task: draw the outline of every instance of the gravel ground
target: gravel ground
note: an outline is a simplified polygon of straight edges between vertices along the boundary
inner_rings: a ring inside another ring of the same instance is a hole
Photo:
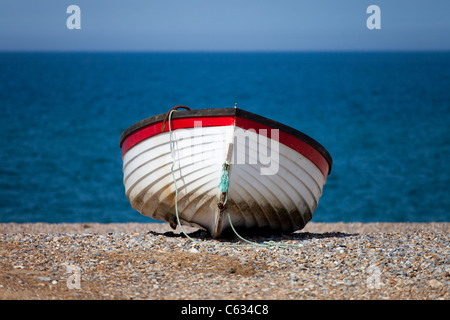
[[[109,299],[171,299],[216,300],[233,299],[244,300],[257,299],[280,300],[307,299],[353,299],[448,300],[450,279],[449,252],[449,223],[309,223],[305,229],[289,235],[264,237],[259,236],[245,237],[260,244],[264,241],[273,241],[279,245],[289,244],[289,247],[235,246],[245,244],[237,238],[213,240],[202,230],[186,228],[192,238],[204,245],[194,242],[171,230],[167,223],[88,224],[26,224],[6,223],[0,225],[0,299]]]

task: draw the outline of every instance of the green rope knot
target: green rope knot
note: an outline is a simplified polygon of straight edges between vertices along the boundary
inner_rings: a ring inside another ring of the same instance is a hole
[[[229,174],[228,170],[230,165],[229,164],[227,161],[225,161],[222,166],[221,179],[220,183],[218,187],[219,187],[222,193],[226,193],[228,192],[229,182]]]

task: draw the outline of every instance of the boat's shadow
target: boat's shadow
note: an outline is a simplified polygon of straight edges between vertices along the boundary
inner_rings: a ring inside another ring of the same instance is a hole
[[[245,239],[254,242],[261,243],[268,241],[280,242],[293,240],[298,241],[315,239],[334,238],[342,238],[360,235],[357,233],[331,232],[318,233],[306,232],[295,232],[290,234],[258,234],[252,233],[244,234],[246,233],[239,234]],[[242,242],[237,235],[229,233],[218,239],[213,239],[207,231],[200,229],[186,235],[195,240],[205,241],[206,240],[212,240],[222,242]],[[179,238],[187,238],[183,233],[175,233],[171,231],[163,232],[161,233],[153,231],[149,231],[148,234],[161,235],[168,237]]]

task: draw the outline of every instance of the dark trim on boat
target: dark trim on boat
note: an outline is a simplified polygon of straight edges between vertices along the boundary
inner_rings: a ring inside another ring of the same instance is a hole
[[[293,128],[276,121],[270,119],[238,108],[212,108],[208,109],[204,109],[182,110],[172,113],[172,119],[176,119],[196,117],[228,116],[236,116],[257,122],[272,128],[282,131],[300,139],[314,148],[319,152],[320,152],[327,162],[329,166],[329,173],[331,172],[332,164],[333,163],[332,158],[328,151],[317,141],[305,134]],[[163,121],[166,116],[166,113],[149,117],[138,122],[127,128],[122,134],[119,141],[120,148],[122,147],[123,141],[132,133],[144,127]]]

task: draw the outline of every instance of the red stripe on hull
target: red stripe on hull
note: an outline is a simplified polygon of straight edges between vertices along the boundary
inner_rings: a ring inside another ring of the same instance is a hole
[[[228,126],[235,125],[245,130],[254,129],[257,133],[261,129],[267,129],[267,137],[271,138],[271,127],[262,124],[245,118],[233,116],[219,116],[217,117],[198,117],[175,119],[171,121],[172,130],[194,128],[196,122],[201,122],[201,127],[222,126]],[[329,172],[329,164],[320,152],[307,143],[298,138],[280,130],[279,133],[279,142],[298,152],[307,158],[317,166],[321,171],[326,179]],[[161,133],[162,120],[137,130],[126,137],[122,145],[122,158],[126,152],[139,143],[151,137]],[[166,122],[164,132],[169,132],[169,126]]]
[[[329,171],[329,167],[328,163],[321,153],[311,146],[305,142],[300,139],[289,134],[279,130],[279,142],[298,152],[307,158],[317,166],[321,171],[326,179],[328,175]],[[267,137],[271,139],[271,130],[273,128],[245,118],[236,117],[236,126],[246,130],[253,129],[257,132],[261,129],[267,129]]]

